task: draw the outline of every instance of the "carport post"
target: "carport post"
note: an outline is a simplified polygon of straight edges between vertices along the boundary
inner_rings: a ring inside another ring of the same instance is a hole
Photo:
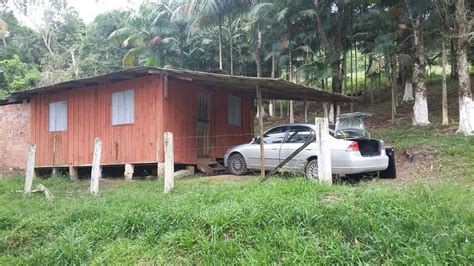
[[[265,167],[264,163],[265,159],[264,149],[263,132],[263,112],[264,114],[263,105],[262,93],[260,87],[257,85],[256,89],[257,93],[257,102],[259,114],[259,131],[260,141],[259,139],[260,145],[260,163],[261,177],[263,181],[265,178]]]
[[[318,169],[319,181],[325,183],[332,184],[332,171],[330,149],[328,143],[329,139],[329,135],[328,118],[315,118],[317,141],[319,149],[318,164]]]
[[[323,103],[323,107],[324,117],[327,118],[328,118],[328,103],[326,102]]]

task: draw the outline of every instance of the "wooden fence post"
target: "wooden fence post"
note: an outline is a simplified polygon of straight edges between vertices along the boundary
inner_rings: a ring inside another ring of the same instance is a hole
[[[101,175],[101,166],[100,168],[101,153],[102,141],[98,138],[96,138],[95,141],[94,146],[94,150],[92,166],[91,177],[91,183],[90,190],[91,194],[96,195],[99,193],[99,182]]]
[[[259,130],[260,142],[260,169],[261,179],[265,181],[265,163],[264,165],[265,159],[264,147],[263,134],[263,127],[264,129],[263,120],[263,115],[259,115]],[[263,114],[264,111],[263,106],[262,89],[258,86],[256,87],[257,95],[257,106],[259,114]]]
[[[165,161],[165,168],[164,189],[164,193],[168,193],[173,189],[174,185],[174,160],[173,139],[173,134],[170,132],[165,132],[164,135],[164,139]]]
[[[35,154],[36,146],[34,145],[30,145],[29,150],[27,156],[27,167],[25,181],[24,189],[24,193],[30,193],[31,191],[32,183],[35,176]]]
[[[331,154],[329,145],[328,140],[329,142],[329,126],[328,128],[329,123],[327,118],[315,118],[316,127],[317,131],[317,139],[319,150],[318,165],[318,169],[319,181],[325,183],[332,184],[332,177]]]

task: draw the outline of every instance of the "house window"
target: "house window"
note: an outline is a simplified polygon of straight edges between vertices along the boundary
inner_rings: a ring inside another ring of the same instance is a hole
[[[241,124],[241,98],[239,97],[230,95],[228,99],[228,123],[231,125],[236,125],[240,126]]]
[[[66,131],[67,129],[67,102],[65,101],[61,101],[59,102],[55,102],[49,103],[48,110],[49,131],[52,132],[62,131]]]
[[[134,90],[127,90],[125,91],[116,92],[112,94],[112,125],[130,124],[134,123]]]

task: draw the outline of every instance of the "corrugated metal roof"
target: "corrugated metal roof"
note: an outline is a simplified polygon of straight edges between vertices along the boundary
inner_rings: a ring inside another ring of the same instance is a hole
[[[302,100],[328,102],[348,102],[357,100],[357,98],[335,93],[325,91],[311,87],[297,84],[280,79],[249,77],[189,70],[183,69],[148,67],[137,67],[114,72],[102,75],[79,79],[66,81],[51,85],[33,88],[28,90],[12,93],[7,99],[0,101],[0,105],[3,105],[22,102],[29,99],[32,95],[58,92],[77,88],[86,87],[115,82],[151,75],[164,75],[170,77],[208,85],[218,88],[220,87],[231,88],[249,92],[256,93],[257,86],[262,89],[263,98],[270,99]]]

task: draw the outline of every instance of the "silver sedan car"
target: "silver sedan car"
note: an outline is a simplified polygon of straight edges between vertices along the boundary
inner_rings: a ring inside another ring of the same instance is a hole
[[[386,170],[388,166],[389,160],[386,154],[383,141],[373,139],[359,138],[351,140],[338,138],[334,137],[334,132],[331,131],[329,142],[331,153],[332,174],[337,175],[343,175],[358,174],[368,172],[376,172]],[[315,125],[309,124],[287,124],[274,127],[265,132],[263,136],[265,161],[264,165],[267,171],[273,170],[277,165],[315,135],[316,129]],[[260,170],[260,142],[262,138],[258,137],[253,139],[250,143],[237,146],[230,149],[226,153],[224,159],[225,166],[235,175],[244,175],[250,170]],[[311,178],[318,179],[318,158],[319,152],[316,140],[308,146],[285,165],[281,170],[291,172],[302,173]]]

